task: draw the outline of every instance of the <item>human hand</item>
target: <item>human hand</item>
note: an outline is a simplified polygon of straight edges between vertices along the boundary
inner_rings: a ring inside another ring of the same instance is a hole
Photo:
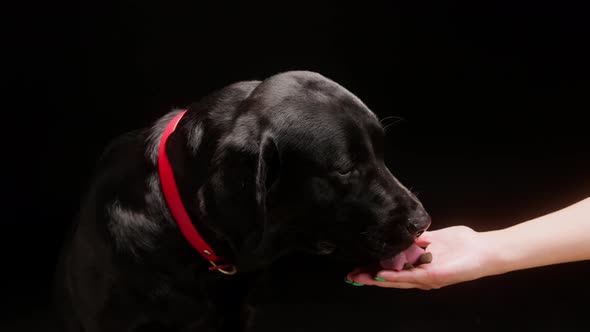
[[[430,232],[426,232],[415,241],[418,246],[426,247],[426,251],[432,253],[432,263],[424,264],[412,269],[399,271],[387,270],[378,271],[377,275],[358,269],[348,274],[347,278],[355,283],[390,288],[403,288],[436,289],[453,284],[476,279],[488,275],[494,274],[494,268],[491,263],[492,254],[488,240],[484,233],[479,233],[466,226],[456,226]]]

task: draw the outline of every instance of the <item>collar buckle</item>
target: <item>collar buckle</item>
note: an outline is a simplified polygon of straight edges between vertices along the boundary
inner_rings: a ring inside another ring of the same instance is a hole
[[[209,259],[209,263],[213,266],[209,267],[209,270],[216,270],[224,274],[229,275],[234,275],[237,273],[237,269],[234,265],[230,264],[226,264],[218,265],[213,261]]]

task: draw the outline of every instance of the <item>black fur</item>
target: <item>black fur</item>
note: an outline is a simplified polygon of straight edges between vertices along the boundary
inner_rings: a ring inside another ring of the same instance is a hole
[[[197,228],[216,252],[237,266],[239,273],[231,277],[208,269],[208,264],[186,241],[171,218],[160,191],[156,162],[159,139],[167,123],[178,111],[166,115],[151,128],[130,133],[116,140],[107,150],[98,165],[93,184],[83,202],[77,222],[65,247],[58,270],[56,293],[66,332],[173,331],[246,331],[251,310],[244,302],[262,269],[284,254],[301,250],[357,264],[368,264],[393,255],[410,245],[416,232],[428,226],[430,220],[419,201],[395,179],[383,162],[383,131],[377,118],[358,98],[336,83],[312,72],[286,72],[264,80],[232,84],[192,105],[169,140],[167,148],[184,204]]]

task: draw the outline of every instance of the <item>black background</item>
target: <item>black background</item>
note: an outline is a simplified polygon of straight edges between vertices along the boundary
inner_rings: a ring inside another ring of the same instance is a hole
[[[11,18],[4,50],[11,88],[2,114],[4,118],[2,256],[2,321],[15,330],[43,330],[42,318],[48,299],[52,271],[65,229],[72,220],[94,163],[105,144],[120,133],[147,125],[173,107],[181,107],[225,85],[241,80],[262,79],[280,71],[302,69],[317,71],[349,88],[380,117],[399,116],[402,120],[388,130],[388,164],[398,179],[415,190],[433,217],[433,229],[461,223],[480,231],[505,227],[564,207],[590,195],[590,135],[585,115],[590,109],[590,53],[587,46],[590,27],[585,6],[568,2],[510,1],[483,4],[477,1],[392,2],[319,5],[294,2],[265,6],[237,5],[204,6],[195,1],[103,1],[22,3],[6,12]],[[274,331],[356,330],[361,328],[403,331],[429,326],[442,330],[532,327],[542,330],[585,329],[588,307],[590,266],[583,262],[515,272],[433,291],[395,290],[348,286],[341,281],[347,269],[312,258],[292,256],[277,265],[274,289],[275,300],[259,323]]]

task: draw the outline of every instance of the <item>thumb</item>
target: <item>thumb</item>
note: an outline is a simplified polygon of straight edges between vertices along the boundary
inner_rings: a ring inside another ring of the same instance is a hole
[[[415,240],[416,245],[421,246],[428,246],[433,240],[434,236],[433,232],[425,231],[422,235]]]

